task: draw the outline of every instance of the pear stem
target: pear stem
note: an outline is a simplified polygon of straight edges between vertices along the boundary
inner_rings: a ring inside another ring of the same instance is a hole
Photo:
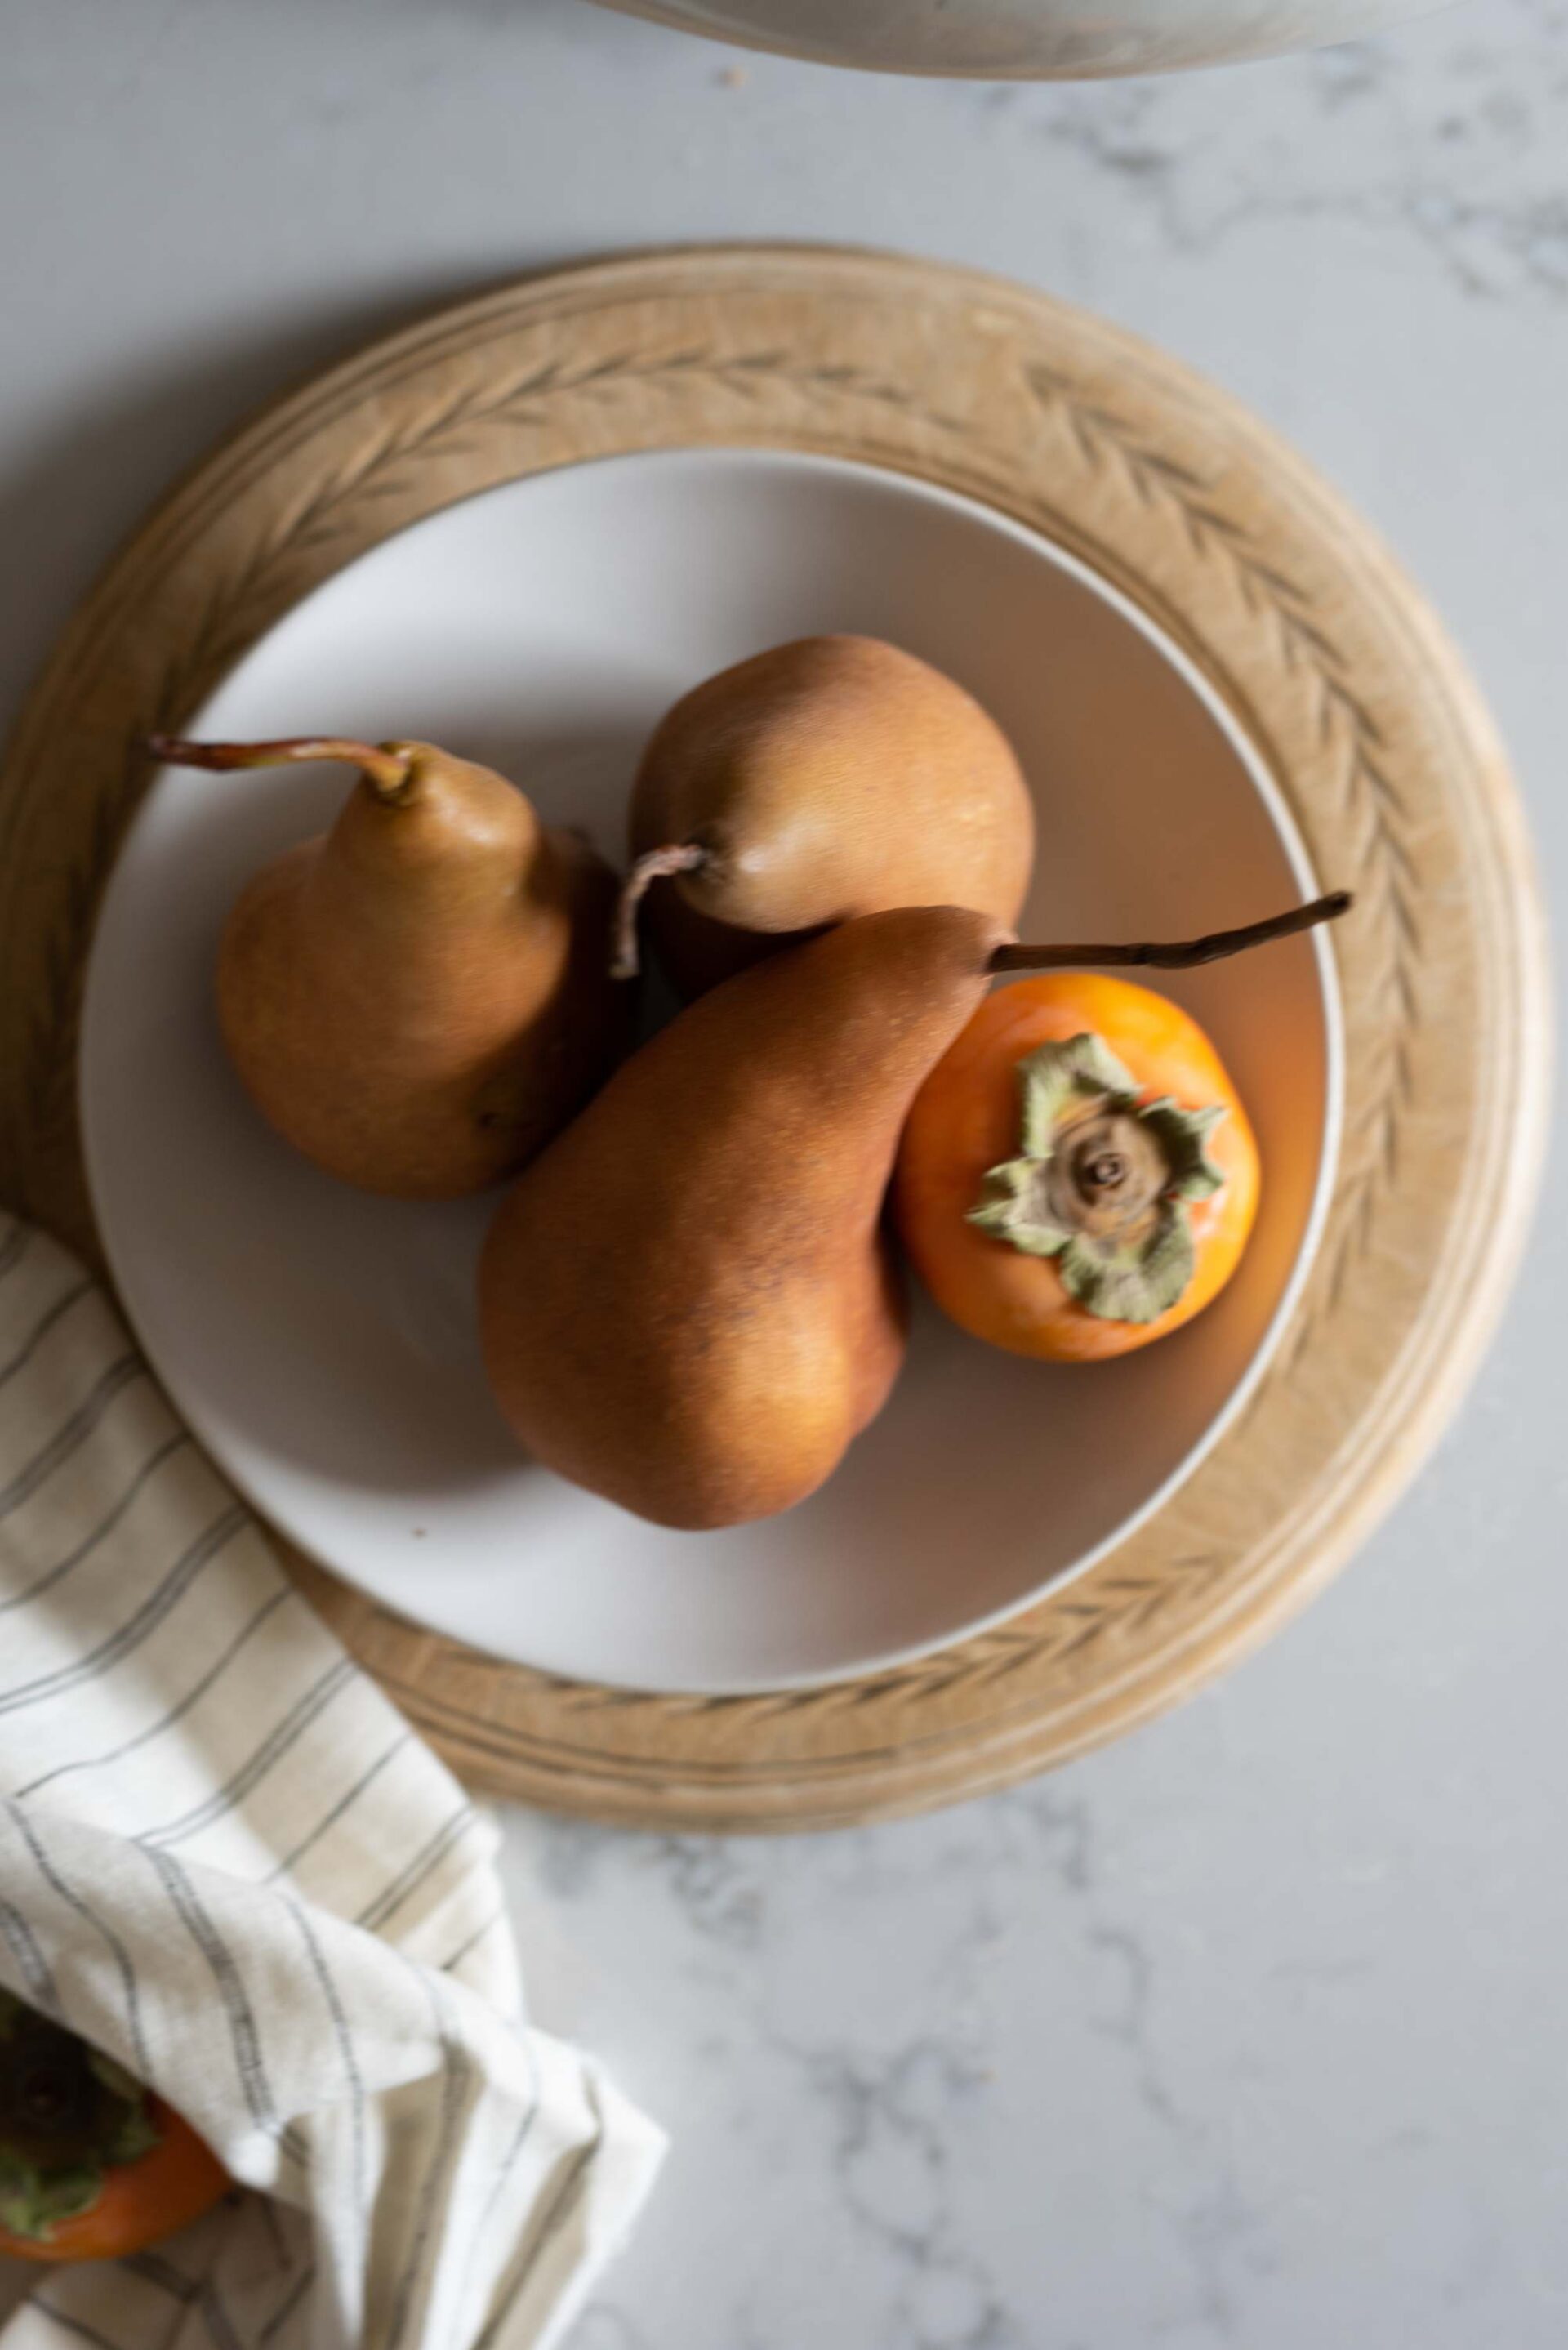
[[[653,880],[698,869],[708,861],[709,851],[691,842],[663,846],[640,857],[632,867],[620,893],[616,914],[610,975],[617,981],[637,977],[640,965],[637,922],[640,902]]]
[[[146,748],[162,763],[223,772],[321,761],[340,761],[358,766],[379,797],[391,802],[399,797],[408,781],[409,761],[406,753],[388,745],[374,745],[351,738],[289,738],[248,743],[188,741],[161,734],[150,735]]]
[[[987,966],[993,972],[1054,969],[1137,966],[1179,970],[1203,965],[1308,930],[1343,916],[1355,902],[1351,892],[1339,889],[1300,907],[1243,927],[1214,932],[1188,941],[1117,944],[1036,945],[1017,942],[995,949]]]

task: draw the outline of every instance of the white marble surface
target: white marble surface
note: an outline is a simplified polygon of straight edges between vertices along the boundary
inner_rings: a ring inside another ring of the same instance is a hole
[[[1029,1790],[925,1822],[798,1844],[658,1841],[514,1816],[509,1860],[541,2014],[595,2041],[677,2140],[647,2228],[578,2331],[573,2350],[1324,2350],[1326,2345],[1557,2350],[1568,2336],[1568,2033],[1563,2021],[1568,1735],[1561,1340],[1568,1191],[1561,1168],[1505,1333],[1458,1431],[1360,1562],[1307,1618],[1215,1693],[1134,1741]],[[172,471],[273,388],[409,311],[524,265],[618,244],[712,234],[840,237],[913,247],[1016,273],[1169,343],[1286,429],[1376,517],[1433,591],[1487,683],[1513,744],[1559,911],[1568,885],[1562,641],[1568,602],[1568,4],[1476,0],[1371,46],[1170,84],[1043,89],[900,85],[726,54],[566,0],[7,0],[0,88],[0,703],[9,706],[95,565]]]

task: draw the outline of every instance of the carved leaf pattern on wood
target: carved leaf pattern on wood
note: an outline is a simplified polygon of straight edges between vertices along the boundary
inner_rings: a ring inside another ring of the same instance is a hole
[[[1135,1639],[1189,1606],[1199,1607],[1227,1567],[1220,1554],[1200,1554],[1171,1560],[1155,1575],[1117,1574],[1067,1587],[1039,1620],[1001,1626],[957,1645],[855,1679],[756,1694],[685,1694],[610,1687],[530,1673],[527,1677],[572,1713],[607,1716],[630,1723],[651,1708],[660,1718],[745,1716],[751,1722],[821,1714],[853,1715],[883,1705],[994,1691],[1004,1701],[1008,1679],[1025,1666],[1032,1668],[1032,1700],[1040,1691],[1042,1668],[1069,1667],[1100,1645]],[[438,1639],[426,1654],[427,1687],[448,1672],[460,1673],[470,1690],[486,1679],[503,1684],[514,1682],[522,1669],[501,1659],[478,1657],[457,1643]],[[373,1613],[380,1626],[406,1632],[399,1618],[379,1607]],[[420,1698],[410,1690],[404,1698],[417,1711]]]
[[[1037,361],[1025,369],[1025,381],[1040,408],[1060,423],[1084,463],[1096,473],[1114,469],[1143,506],[1166,509],[1195,556],[1222,570],[1247,611],[1271,629],[1280,660],[1314,698],[1313,719],[1339,811],[1354,824],[1360,856],[1355,879],[1363,933],[1377,939],[1383,963],[1375,983],[1383,1009],[1371,1042],[1366,1105],[1357,1130],[1346,1135],[1348,1169],[1340,1187],[1321,1286],[1275,1360],[1274,1377],[1283,1373],[1310,1334],[1314,1314],[1336,1307],[1353,1263],[1371,1244],[1376,1211],[1397,1170],[1400,1123],[1415,1090],[1410,1044],[1418,1021],[1417,973],[1421,943],[1414,858],[1400,833],[1407,810],[1386,764],[1383,732],[1351,682],[1351,665],[1302,588],[1260,551],[1248,526],[1224,510],[1220,485],[1152,445],[1109,404],[1087,395],[1065,374]]]

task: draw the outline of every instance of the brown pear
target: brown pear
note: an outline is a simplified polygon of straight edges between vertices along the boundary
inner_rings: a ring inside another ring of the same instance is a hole
[[[1096,964],[1188,968],[1293,934],[1345,911],[1349,896],[1338,893],[1254,925],[1172,945],[1019,946],[992,916],[946,906],[886,910],[850,920],[731,979],[697,1001],[638,1052],[512,1188],[494,1216],[482,1255],[479,1286],[483,1357],[498,1405],[524,1447],[558,1472],[656,1523],[691,1530],[724,1526],[784,1511],[819,1487],[888,1396],[904,1353],[903,1313],[881,1211],[899,1139],[913,1098],[1001,972]]]
[[[522,1442],[541,1462],[649,1520],[691,1530],[724,1526],[781,1512],[816,1490],[888,1398],[905,1349],[901,1293],[882,1226],[882,1206],[905,1117],[916,1090],[979,1003],[1003,927],[987,915],[940,907],[867,915],[769,960],[704,995],[639,1051],[507,1194],[493,1223],[481,1262],[480,1297],[483,1356],[498,1404]]]
[[[995,723],[966,691],[917,657],[872,638],[834,635],[804,639],[759,654],[704,681],[673,705],[649,742],[635,785],[629,823],[634,870],[624,904],[620,965],[635,969],[635,907],[646,889],[646,925],[661,962],[681,993],[689,995],[819,927],[878,909],[955,901],[1013,924],[1030,884],[1034,838],[1033,808],[1014,753]]]
[[[359,768],[359,778],[328,832],[299,843],[260,870],[243,891],[224,925],[217,968],[218,1021],[233,1064],[254,1101],[275,1128],[319,1168],[366,1191],[418,1200],[454,1197],[494,1184],[527,1162],[588,1097],[622,1046],[627,992],[607,976],[608,936],[617,885],[609,868],[575,835],[545,827],[524,795],[493,771],[422,743],[301,739],[251,744],[189,743],[157,738],[151,747],[163,761],[221,769],[339,759]]]

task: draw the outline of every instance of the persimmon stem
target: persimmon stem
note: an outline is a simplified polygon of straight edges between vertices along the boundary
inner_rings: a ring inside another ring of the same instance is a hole
[[[990,959],[989,969],[996,973],[1036,970],[1106,967],[1145,967],[1179,970],[1207,964],[1303,931],[1343,916],[1354,903],[1352,892],[1338,889],[1303,906],[1240,928],[1218,931],[1187,941],[1057,945],[1012,944],[996,948]]]
[[[358,767],[379,797],[396,799],[408,781],[409,759],[406,751],[349,738],[288,738],[254,743],[193,742],[155,733],[148,738],[147,748],[162,763],[223,772],[321,761],[342,761]]]
[[[701,868],[708,860],[709,851],[693,842],[663,846],[640,857],[633,865],[622,889],[617,909],[610,976],[621,981],[637,977],[640,965],[637,922],[641,900],[655,879]]]

